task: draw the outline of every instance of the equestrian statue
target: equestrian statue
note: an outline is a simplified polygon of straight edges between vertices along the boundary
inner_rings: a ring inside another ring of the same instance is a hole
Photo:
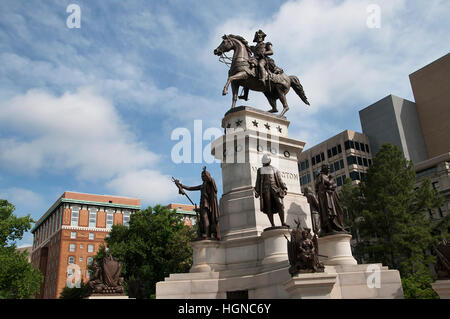
[[[298,78],[295,76],[287,76],[282,69],[275,65],[274,60],[268,56],[273,55],[272,43],[268,42],[264,42],[266,35],[262,30],[258,30],[255,34],[254,41],[256,46],[249,46],[248,42],[241,36],[229,34],[222,37],[223,41],[214,51],[214,54],[221,57],[221,61],[228,64],[225,59],[229,58],[224,54],[232,50],[234,51],[231,61],[230,69],[228,73],[228,78],[222,93],[225,96],[228,92],[228,88],[231,83],[233,96],[231,109],[235,107],[238,96],[239,87],[243,86],[244,94],[238,98],[248,101],[249,90],[263,92],[272,107],[268,112],[273,113],[278,112],[276,103],[279,98],[283,106],[283,111],[278,115],[282,118],[289,109],[286,96],[291,86],[305,104],[310,105]]]

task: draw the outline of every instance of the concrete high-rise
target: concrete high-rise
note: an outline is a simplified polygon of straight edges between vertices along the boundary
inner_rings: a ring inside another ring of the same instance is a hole
[[[450,152],[450,140],[449,136],[450,128],[450,54],[447,54],[424,67],[410,74],[410,80],[424,139],[428,153],[428,158],[433,158],[441,155]]]
[[[427,152],[415,103],[411,101],[392,95],[388,96],[373,104],[363,109],[359,113],[363,133],[368,136],[373,153],[375,155],[384,143],[390,143],[397,146],[403,153],[406,158],[416,163],[423,161],[427,159]]]

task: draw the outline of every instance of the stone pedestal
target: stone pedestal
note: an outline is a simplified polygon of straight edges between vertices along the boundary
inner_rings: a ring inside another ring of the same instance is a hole
[[[193,250],[193,265],[190,270],[190,272],[203,272],[207,271],[220,270],[225,268],[225,257],[223,249],[219,249],[220,247],[220,242],[216,240],[202,240],[200,241],[195,241],[191,243]]]
[[[311,228],[311,223],[308,202],[301,192],[298,168],[298,157],[306,143],[288,137],[289,121],[276,115],[249,107],[240,106],[230,110],[226,113],[221,123],[226,133],[211,144],[211,152],[215,158],[221,161],[223,188],[223,195],[220,201],[220,228],[222,240],[260,236],[264,229],[271,226],[267,216],[260,211],[260,199],[254,198],[254,189],[258,168],[262,167],[261,161],[264,154],[268,154],[271,158],[271,165],[278,169],[287,187],[287,194],[284,199],[285,215],[286,223],[293,227],[297,226],[294,221],[298,219],[305,225]],[[274,216],[275,225],[280,227],[281,223],[278,216]]]
[[[335,234],[318,238],[319,254],[328,257],[319,257],[319,260],[325,264],[323,265],[355,265],[358,263],[352,255],[351,247],[350,242],[353,237],[349,234]]]
[[[328,274],[330,273],[307,273],[303,274],[299,274],[293,277],[284,283],[284,286],[289,295],[291,299],[330,299],[333,288],[336,283],[337,277],[336,273]]]
[[[270,264],[288,260],[287,245],[287,241],[285,237],[290,238],[290,234],[291,230],[287,228],[273,228],[275,229],[265,230],[261,235],[264,242],[264,259],[260,262],[263,264]]]
[[[442,299],[450,299],[450,279],[442,280],[443,279],[439,280],[438,280],[432,284],[432,287],[440,297]]]
[[[223,194],[220,200],[220,226],[221,241],[203,240],[192,243],[193,251],[193,264],[189,273],[181,274],[172,274],[156,285],[156,298],[176,298],[180,299],[201,298],[226,298],[228,292],[247,291],[250,299],[321,298],[399,298],[403,296],[398,271],[391,271],[380,265],[381,288],[372,289],[366,285],[366,280],[372,273],[367,271],[367,265],[356,265],[356,261],[352,256],[350,246],[351,235],[341,234],[319,238],[319,253],[329,257],[322,261],[327,265],[323,274],[305,274],[293,279],[289,273],[289,267],[286,237],[290,237],[290,229],[265,229],[271,226],[268,217],[260,211],[260,200],[254,197],[254,188],[258,168],[262,166],[261,158],[267,152],[272,160],[271,165],[278,169],[288,189],[284,201],[286,223],[293,229],[297,227],[294,221],[300,220],[302,226],[311,229],[310,209],[306,199],[301,192],[298,169],[298,157],[306,143],[288,137],[289,121],[276,115],[247,107],[236,107],[225,114],[222,124],[226,134],[213,142],[211,153],[221,162],[223,185]],[[274,218],[276,227],[282,225],[277,214]]]

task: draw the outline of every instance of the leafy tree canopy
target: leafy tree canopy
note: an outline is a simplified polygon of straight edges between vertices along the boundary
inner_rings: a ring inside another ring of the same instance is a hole
[[[130,216],[129,226],[114,225],[106,241],[108,252],[123,262],[122,274],[125,281],[125,286],[130,297],[143,298],[148,298],[155,293],[156,282],[161,281],[171,273],[187,272],[192,265],[192,250],[190,246],[190,241],[195,238],[195,230],[185,226],[181,216],[177,215],[174,210],[170,210],[162,206],[158,205],[138,212]],[[106,248],[101,248],[94,259],[98,262],[107,255]]]
[[[0,199],[0,299],[7,298],[30,298],[39,292],[41,282],[43,281],[43,277],[39,270],[34,267],[28,261],[26,252],[20,252],[16,251],[15,241],[21,239],[24,233],[30,229],[33,221],[29,215],[24,217],[18,217],[13,214],[15,209],[14,205],[5,200]]]
[[[442,205],[443,200],[431,186],[430,181],[426,179],[417,189],[413,163],[405,159],[398,147],[385,143],[373,159],[373,165],[369,168],[365,178],[359,185],[352,188],[348,180],[341,193],[343,205],[347,210],[353,233],[358,235],[355,251],[357,258],[366,262],[381,262],[385,265],[400,271],[406,296],[413,297],[436,296],[429,285],[432,280],[428,266],[436,260],[430,252],[437,244],[446,226],[441,224],[438,229],[426,216],[425,212],[429,209],[434,209]]]

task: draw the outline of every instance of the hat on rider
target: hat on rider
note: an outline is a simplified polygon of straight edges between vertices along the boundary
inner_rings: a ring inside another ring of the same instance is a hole
[[[266,35],[262,30],[257,30],[259,31],[255,32],[255,36],[254,37],[253,42],[257,42],[257,38],[258,36],[262,36],[263,40],[265,39]]]

